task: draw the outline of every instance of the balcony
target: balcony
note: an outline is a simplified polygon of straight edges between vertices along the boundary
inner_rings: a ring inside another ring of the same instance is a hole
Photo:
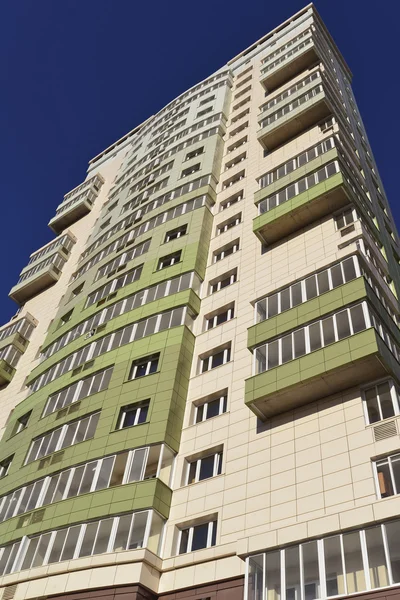
[[[31,254],[28,264],[21,272],[18,282],[10,291],[9,297],[19,304],[22,304],[34,296],[51,286],[59,279],[63,267],[69,256],[76,239],[69,231],[67,233]]]
[[[253,220],[253,230],[262,243],[273,244],[320,219],[330,214],[353,201],[353,192],[344,174],[344,170],[340,161],[335,160],[313,174],[303,178],[272,196],[263,199],[259,204],[259,216]]]
[[[19,304],[22,304],[39,293],[43,291],[58,281],[65,261],[58,253],[50,258],[38,264],[37,266],[22,273],[18,283],[10,290],[9,297]]]
[[[319,60],[317,49],[313,39],[310,37],[300,42],[298,45],[264,67],[260,77],[260,82],[269,93],[276,89],[313,65]]]
[[[47,225],[57,234],[61,232],[66,228],[90,212],[95,201],[104,182],[104,180],[99,173],[67,194],[64,198],[63,202],[57,207],[56,214]]]
[[[257,416],[263,420],[308,404],[317,400],[390,374],[400,380],[400,366],[376,331],[372,328],[355,335],[271,370],[249,378],[245,383],[245,403]]]
[[[261,337],[268,341],[254,347],[254,368],[256,374],[245,381],[245,403],[255,414],[263,420],[310,403],[317,400],[389,374],[398,380],[400,376],[400,333],[363,277],[359,278],[300,306],[256,325],[249,330],[249,348]],[[279,329],[279,338],[275,335]]]
[[[333,109],[327,97],[326,91],[322,83],[310,87],[307,92],[305,87],[292,97],[289,97],[289,102],[281,107],[276,109],[270,116],[263,116],[261,123],[261,127],[256,136],[264,148],[271,151],[291,139],[295,137],[332,113]]]
[[[7,362],[2,359],[0,359],[0,386],[3,386],[8,384],[12,379],[14,375],[15,371],[15,369],[11,367],[7,364]]]

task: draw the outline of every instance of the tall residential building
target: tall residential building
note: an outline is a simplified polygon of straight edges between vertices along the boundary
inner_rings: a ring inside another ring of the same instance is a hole
[[[400,423],[399,238],[351,88],[352,75],[313,5],[309,5],[91,160],[86,179],[66,195],[49,222],[56,239],[32,253],[10,294],[20,307],[14,318],[0,329],[0,478],[0,600],[312,600],[361,594],[364,598],[400,596]]]

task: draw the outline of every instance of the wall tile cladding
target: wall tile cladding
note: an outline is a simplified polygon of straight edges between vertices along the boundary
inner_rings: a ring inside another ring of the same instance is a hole
[[[15,453],[13,464],[7,479],[3,481],[2,491],[6,492],[30,481],[70,466],[101,456],[126,449],[164,441],[174,450],[178,449],[194,343],[194,336],[186,327],[182,326],[174,329],[150,336],[99,358],[97,369],[116,362],[108,390],[99,393],[84,400],[79,411],[73,414],[75,418],[101,408],[101,415],[94,438],[66,449],[60,462],[53,466],[38,470],[38,460],[22,468],[23,462],[32,437],[68,421],[71,417],[56,420],[56,413],[42,420],[40,418],[48,393],[46,388],[33,396],[24,403],[26,410],[33,409],[31,424],[24,431],[10,439],[4,438],[0,451],[2,456]],[[131,428],[114,431],[120,407],[148,398],[152,399],[147,423]],[[129,381],[127,379],[132,360],[157,352],[161,352],[159,372],[140,379]],[[94,496],[99,497],[98,491]]]
[[[88,288],[82,296],[78,304],[76,304],[71,318],[65,326],[58,327],[60,316],[70,309],[70,303],[63,306],[55,317],[52,329],[45,341],[44,347],[50,344],[69,329],[115,302],[124,298],[139,290],[186,272],[195,271],[203,278],[207,259],[208,240],[211,234],[212,216],[208,208],[204,207],[165,224],[155,230],[148,253],[132,262],[127,268],[144,263],[142,273],[139,280],[119,290],[116,298],[98,307],[94,305],[84,310],[87,294],[92,291],[92,287]],[[156,313],[160,310],[166,309],[169,305],[176,306],[175,299],[176,295],[154,302],[119,316],[108,323],[106,331],[110,332],[122,326]],[[69,354],[94,340],[85,341],[83,335],[35,368],[29,376],[30,382],[43,372]],[[161,271],[156,271],[159,258],[182,248],[182,257],[179,263]],[[164,243],[165,234],[169,229],[188,223],[188,234],[169,243]],[[107,281],[106,277],[98,281],[93,287],[94,290]],[[88,272],[93,277],[98,265]]]

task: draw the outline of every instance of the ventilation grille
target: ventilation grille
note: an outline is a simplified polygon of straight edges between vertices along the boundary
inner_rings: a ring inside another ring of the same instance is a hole
[[[50,456],[45,458],[39,461],[38,468],[38,470],[40,470],[44,468],[50,464],[51,460]]]
[[[51,460],[51,465],[56,464],[62,461],[64,457],[64,451],[60,452],[59,452],[52,457]]]
[[[397,435],[397,430],[395,421],[389,421],[389,422],[378,425],[374,427],[374,437],[375,441],[380,441]]]
[[[12,600],[15,596],[15,595],[17,588],[17,584],[16,584],[9,586],[5,587],[3,592],[2,599],[3,600]]]

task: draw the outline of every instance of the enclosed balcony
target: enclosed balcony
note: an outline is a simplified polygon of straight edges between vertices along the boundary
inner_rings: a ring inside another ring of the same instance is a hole
[[[276,56],[268,61],[262,69],[260,79],[260,83],[270,92],[271,92],[293,78],[297,75],[313,65],[319,60],[317,49],[315,42],[309,33],[309,37],[303,37],[303,39],[298,39],[298,43],[293,44],[291,48],[286,48],[281,51],[277,51]]]
[[[269,111],[265,111],[261,116],[260,124],[261,128],[257,134],[258,139],[264,148],[270,151],[290,140],[317,123],[325,117],[332,114],[333,110],[321,78],[318,77],[311,80],[309,84],[297,90],[294,94],[287,97],[282,102],[282,104],[278,103]]]
[[[386,320],[382,319],[366,300],[276,338],[255,348],[254,353],[254,376],[245,381],[245,403],[257,416],[263,420],[310,403],[317,400],[389,374],[399,380],[400,374],[400,352],[395,327],[389,328]]]
[[[90,212],[95,201],[104,182],[103,176],[97,174],[80,185],[64,196],[63,202],[57,207],[56,214],[50,221],[48,225],[57,234],[61,232],[69,226]]]
[[[282,189],[275,193],[263,198],[258,205],[259,216],[253,220],[253,231],[262,242],[271,245],[304,227],[354,201],[354,192],[349,183],[349,175],[336,150],[331,150],[325,158],[330,160],[321,167],[308,175],[297,179],[300,173],[296,173],[296,180]],[[334,153],[338,159],[332,161]],[[321,164],[321,159],[313,164]]]
[[[52,285],[59,279],[63,267],[69,256],[76,239],[69,231],[55,240],[54,240],[31,255],[27,266],[21,271],[19,280],[15,286],[10,291],[9,296],[19,304],[23,303]]]

